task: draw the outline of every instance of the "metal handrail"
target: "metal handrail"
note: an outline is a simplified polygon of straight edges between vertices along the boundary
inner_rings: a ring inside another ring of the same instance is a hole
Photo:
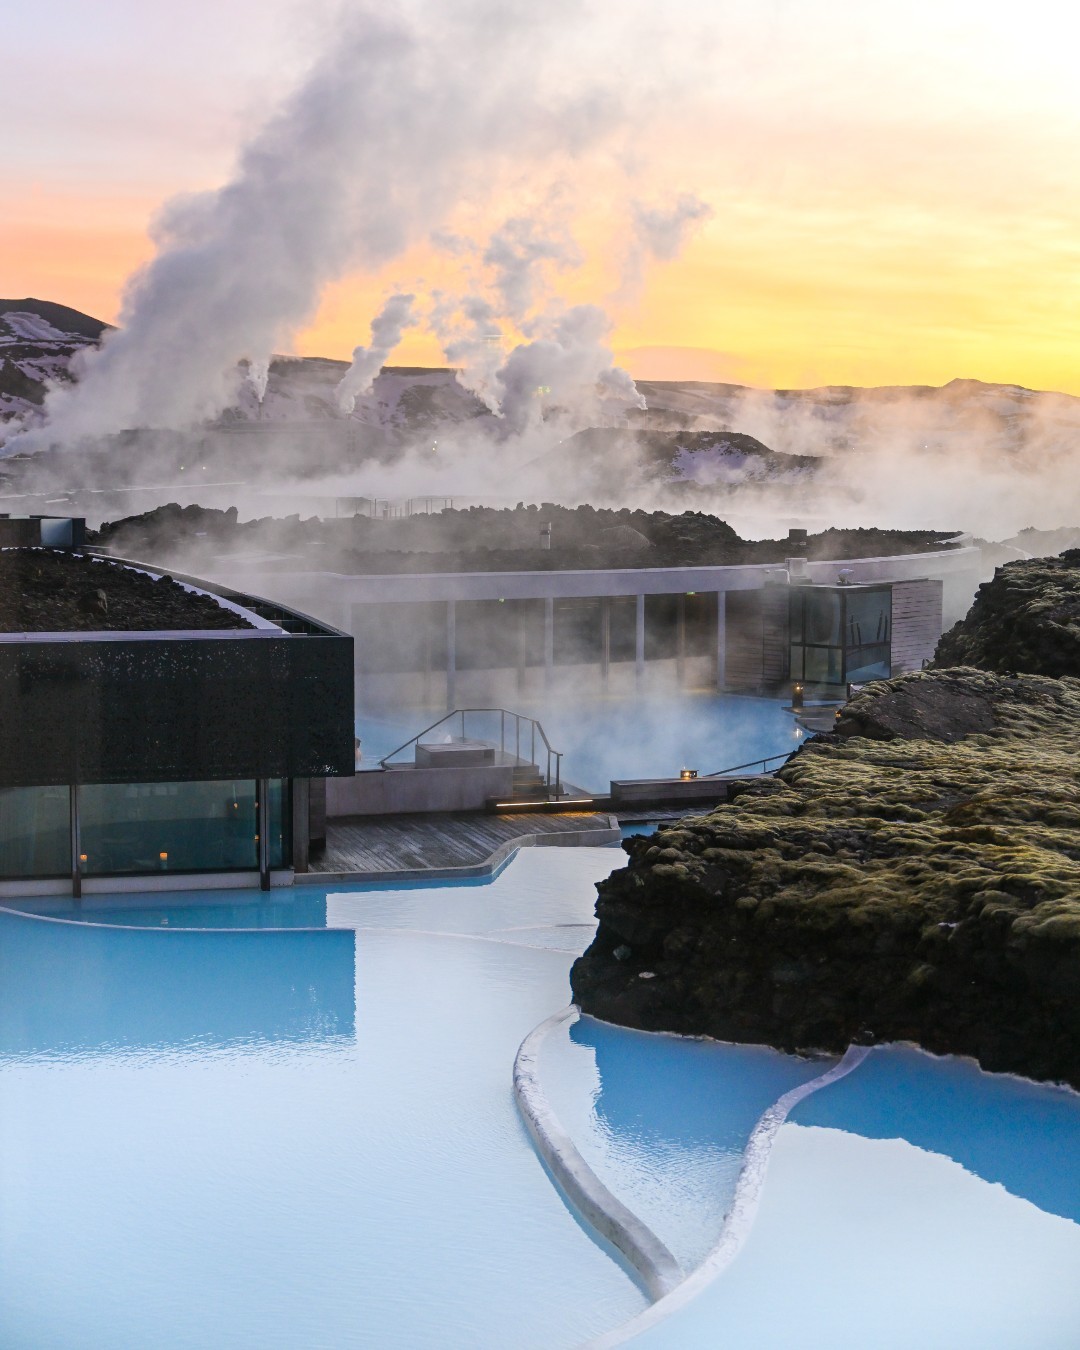
[[[564,754],[554,750],[541,724],[537,719],[500,707],[483,707],[479,708],[460,708],[452,710],[379,760],[380,767],[388,768],[390,760],[410,747],[415,746],[428,734],[456,718],[460,718],[460,737],[465,740],[465,717],[470,714],[500,714],[500,751],[506,752],[506,721],[508,717],[514,719],[515,758],[521,761],[521,723],[526,723],[530,729],[530,758],[528,763],[537,764],[536,753],[536,741],[538,733],[547,757],[544,784],[550,793],[552,786],[552,759],[555,761],[554,791],[556,796],[561,795],[561,760]]]
[[[795,751],[782,753],[730,767],[722,770],[703,775],[703,777],[714,777],[725,776],[743,769],[755,767],[759,764],[764,771],[769,763],[778,760],[786,762]]]

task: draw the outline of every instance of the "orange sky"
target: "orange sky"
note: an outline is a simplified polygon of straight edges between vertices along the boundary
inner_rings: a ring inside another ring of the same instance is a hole
[[[1069,59],[1074,21],[1052,41],[1031,36],[1054,10],[1037,0],[1022,31],[1006,7],[914,0],[900,29],[896,15],[855,20],[850,5],[813,0],[815,23],[792,36],[794,10],[783,1],[742,3],[732,5],[732,42],[716,54],[717,85],[699,111],[679,109],[689,134],[676,140],[667,125],[641,151],[662,173],[640,185],[646,195],[691,189],[710,202],[716,215],[675,262],[653,264],[636,294],[621,289],[610,246],[620,227],[583,183],[579,231],[587,262],[557,284],[567,299],[606,303],[615,321],[613,344],[637,377],[729,379],[782,388],[825,383],[942,383],[959,376],[1080,392],[1080,187],[1073,180],[1080,97]],[[215,185],[225,176],[232,147],[273,101],[270,59],[283,32],[272,28],[253,57],[226,107],[202,66],[232,59],[226,43],[206,58],[192,39],[173,59],[165,85],[174,95],[199,70],[204,100],[181,117],[173,105],[139,126],[154,85],[145,80],[124,106],[124,86],[108,87],[109,127],[95,129],[95,93],[83,91],[89,129],[83,146],[74,112],[51,142],[47,124],[29,150],[0,150],[0,294],[54,299],[112,321],[119,315],[124,278],[151,254],[146,227],[158,205],[175,192]],[[329,288],[311,325],[294,342],[300,353],[345,357],[366,337],[371,315],[392,285],[440,278],[446,263],[420,248],[379,275],[350,277]],[[401,363],[440,364],[434,338],[411,336],[393,359]],[[114,136],[115,156],[97,161],[106,135]],[[117,23],[138,11],[116,0]],[[71,62],[87,59],[73,41]]]

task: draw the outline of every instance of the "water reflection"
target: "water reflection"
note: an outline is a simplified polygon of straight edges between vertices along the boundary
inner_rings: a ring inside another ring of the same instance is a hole
[[[724,1045],[717,1042],[633,1031],[583,1017],[571,1027],[568,1038],[551,1037],[540,1066],[544,1084],[556,1112],[583,1155],[609,1188],[656,1232],[687,1269],[697,1264],[714,1244],[731,1203],[747,1140],[760,1115],[787,1090],[821,1073],[831,1061],[797,1059],[762,1047]]]
[[[973,1062],[949,1058],[939,1059],[907,1047],[878,1048],[856,1073],[798,1105],[791,1118],[797,1124],[826,1126],[871,1139],[903,1139],[923,1150],[951,1158],[982,1180],[999,1183],[1014,1195],[1029,1200],[1045,1212],[1080,1221],[1080,1097],[1075,1093],[1006,1076],[985,1074]]]
[[[302,1041],[329,1037],[350,1038],[354,1033],[354,935],[348,931],[242,932],[147,931],[50,921],[0,912],[0,1055],[17,1056],[120,1047],[170,1047],[227,1045],[242,1041]]]
[[[515,711],[539,718],[554,748],[564,753],[563,779],[595,792],[607,789],[610,780],[675,776],[682,767],[694,767],[702,773],[716,772],[764,756],[790,753],[794,748],[791,719],[778,700],[730,695],[684,693],[670,696],[644,695],[634,698],[601,698],[513,703]],[[364,708],[357,713],[357,729],[363,740],[364,767],[371,767],[440,715],[439,710],[421,708],[405,713]],[[499,720],[496,715],[486,727],[479,717],[470,720],[470,734],[499,741]]]

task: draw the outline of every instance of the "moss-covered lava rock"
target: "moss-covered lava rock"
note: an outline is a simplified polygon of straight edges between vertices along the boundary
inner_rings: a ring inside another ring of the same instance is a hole
[[[631,861],[599,886],[597,937],[571,973],[575,999],[585,1011],[621,1024],[793,1048],[843,1050],[853,1039],[912,1040],[933,1051],[974,1055],[985,1067],[1080,1085],[1080,680],[1001,676],[964,669],[919,674],[871,685],[850,703],[838,731],[809,742],[774,778],[746,784],[729,805],[626,844]]]
[[[967,616],[941,637],[935,656],[935,667],[967,665],[1004,673],[1016,671],[1057,677],[1080,674],[1080,549],[1072,549],[1059,556],[1009,562],[997,570],[992,580],[982,585]]]

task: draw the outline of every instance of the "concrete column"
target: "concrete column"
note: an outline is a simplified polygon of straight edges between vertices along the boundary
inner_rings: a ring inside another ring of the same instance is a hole
[[[447,652],[446,677],[446,702],[448,711],[452,711],[456,706],[456,604],[455,600],[448,600],[447,605],[446,628]]]
[[[676,626],[676,647],[677,681],[680,688],[685,682],[686,636],[686,594],[678,594],[677,599]]]
[[[635,671],[636,681],[639,687],[643,684],[645,675],[645,596],[640,594],[635,597],[636,603],[635,648]]]
[[[424,610],[423,661],[422,698],[425,707],[430,703],[431,693],[432,661],[432,627],[430,611]]]
[[[553,681],[554,665],[554,600],[552,596],[544,599],[544,668],[545,688],[550,689]]]
[[[725,691],[726,679],[726,591],[718,591],[717,596],[717,602],[716,683],[717,691],[721,693]]]
[[[519,602],[513,602],[513,612],[516,629],[517,677],[517,689],[519,694],[523,694],[526,688],[527,672],[527,653],[526,649],[528,618],[528,611],[526,605]]]
[[[600,607],[601,641],[601,678],[606,689],[610,670],[611,646],[611,598],[606,596],[601,598]]]

